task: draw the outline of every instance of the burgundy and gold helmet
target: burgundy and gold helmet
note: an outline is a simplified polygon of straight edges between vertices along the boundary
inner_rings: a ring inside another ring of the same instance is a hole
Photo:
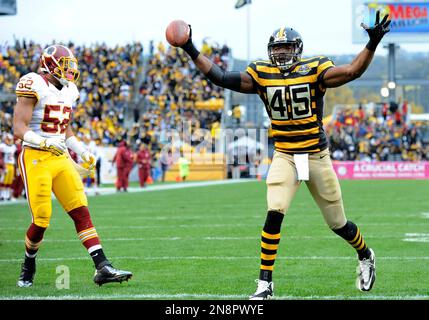
[[[42,72],[48,73],[54,76],[62,85],[67,86],[69,82],[76,82],[79,77],[80,73],[78,69],[78,62],[70,49],[62,45],[51,45],[44,50],[41,56],[40,61],[40,68]]]

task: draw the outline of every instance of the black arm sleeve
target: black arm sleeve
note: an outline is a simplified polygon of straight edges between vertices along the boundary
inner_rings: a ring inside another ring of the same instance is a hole
[[[216,85],[228,89],[240,92],[241,82],[241,77],[240,72],[236,71],[229,72],[222,70],[218,65],[214,64],[206,75],[207,78]]]

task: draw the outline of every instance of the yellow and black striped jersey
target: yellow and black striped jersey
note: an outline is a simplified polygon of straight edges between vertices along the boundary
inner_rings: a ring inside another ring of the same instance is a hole
[[[272,131],[275,143],[275,149],[280,152],[289,153],[314,153],[326,149],[328,145],[326,135],[323,128],[323,97],[326,90],[322,85],[323,74],[329,69],[334,67],[334,63],[328,58],[320,56],[301,60],[293,69],[286,73],[282,73],[276,66],[267,61],[256,61],[250,64],[246,70],[253,80],[258,94],[265,105],[268,114],[271,120]]]

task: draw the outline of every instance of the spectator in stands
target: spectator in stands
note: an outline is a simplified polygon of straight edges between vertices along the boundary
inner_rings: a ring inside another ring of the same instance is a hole
[[[239,127],[241,123],[241,110],[239,105],[235,105],[232,110],[232,115],[234,120],[235,126]]]
[[[421,124],[407,124],[398,109],[394,108],[388,110],[385,103],[379,111],[375,110],[372,114],[368,113],[362,118],[359,111],[355,113],[354,119],[350,119],[350,112],[346,110],[337,110],[333,125],[328,125],[326,129],[330,137],[330,145],[333,159],[377,161],[397,161],[413,159],[418,160],[422,160],[424,153],[425,144],[421,132],[429,126]],[[378,111],[381,116],[377,116]]]

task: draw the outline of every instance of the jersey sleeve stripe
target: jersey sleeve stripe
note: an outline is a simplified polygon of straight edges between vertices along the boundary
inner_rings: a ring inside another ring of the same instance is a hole
[[[17,96],[28,97],[34,97],[38,100],[39,100],[39,96],[36,92],[30,91],[22,91],[16,90],[16,94]]]
[[[328,61],[320,65],[319,66],[318,68],[319,72],[324,71],[324,70],[329,68],[334,67],[334,65],[332,61]]]
[[[319,73],[317,78],[319,83],[319,88],[323,93],[325,90],[326,89],[322,86],[324,85],[323,78],[325,73],[330,69],[334,67],[333,65],[327,67]]]
[[[253,78],[253,80],[259,84],[259,77],[256,71],[254,70],[249,66],[246,70],[249,75]]]

